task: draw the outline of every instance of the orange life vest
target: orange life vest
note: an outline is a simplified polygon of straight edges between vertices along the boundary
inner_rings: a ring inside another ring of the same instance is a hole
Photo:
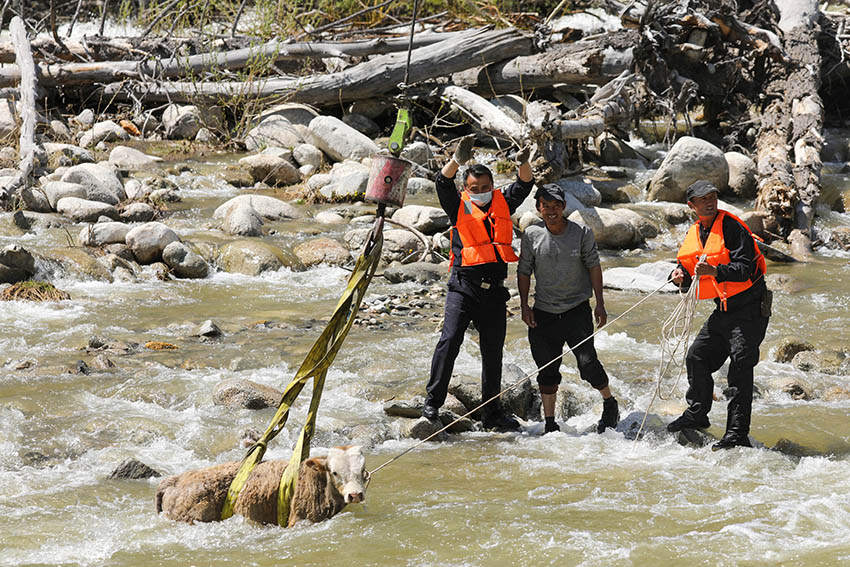
[[[724,217],[729,216],[743,226],[753,239],[755,258],[760,273],[752,279],[740,282],[718,282],[713,276],[700,276],[698,299],[720,298],[722,311],[726,309],[726,299],[750,288],[757,279],[766,273],[766,261],[757,244],[756,237],[745,223],[735,216],[723,210],[719,210],[706,240],[705,247],[701,244],[699,236],[699,220],[691,226],[677,255],[677,260],[690,275],[694,278],[695,267],[700,258],[705,254],[705,261],[714,266],[730,263],[730,254],[725,245],[722,227]]]
[[[456,228],[462,244],[461,266],[469,266],[497,262],[499,257],[506,262],[514,262],[519,259],[514,252],[511,244],[513,237],[513,226],[508,205],[501,191],[494,190],[488,211],[484,212],[472,202],[467,191],[461,191],[461,199],[457,217]],[[488,233],[485,220],[489,218],[493,234],[492,240]],[[454,253],[449,264],[454,265]]]

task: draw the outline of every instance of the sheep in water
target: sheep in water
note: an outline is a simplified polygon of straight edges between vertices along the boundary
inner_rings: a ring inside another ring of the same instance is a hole
[[[287,528],[303,518],[315,522],[331,518],[342,510],[347,504],[364,501],[366,473],[365,462],[361,446],[331,447],[327,456],[307,459],[300,466],[297,486],[291,502]],[[240,466],[240,462],[229,462],[201,469],[189,471],[161,480],[156,493],[156,509],[171,519],[190,523],[218,521],[227,492]],[[277,503],[280,478],[289,461],[278,460],[261,462],[254,469],[234,505],[234,512],[258,523],[275,524],[277,520]]]

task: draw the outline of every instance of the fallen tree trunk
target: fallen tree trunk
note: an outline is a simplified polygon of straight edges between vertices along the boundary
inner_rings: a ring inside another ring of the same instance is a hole
[[[821,59],[817,43],[817,22],[819,11],[816,0],[776,0],[781,16],[779,26],[784,33],[785,50],[794,63],[784,80],[784,103],[772,105],[774,115],[767,118],[774,121],[776,112],[781,112],[780,124],[788,124],[787,136],[784,140],[776,139],[776,134],[767,131],[769,124],[762,124],[759,139],[759,191],[757,203],[758,208],[767,212],[775,219],[783,236],[788,236],[792,246],[792,254],[798,259],[806,259],[811,253],[811,227],[815,201],[820,193],[821,167],[820,152],[823,140],[823,105],[819,96]],[[793,148],[793,164],[791,156],[784,148],[787,143]],[[762,157],[767,176],[763,176]]]
[[[128,60],[84,63],[44,64],[37,65],[42,86],[73,85],[113,82],[131,78],[171,79],[185,77],[222,70],[241,70],[254,63],[271,64],[287,60],[299,60],[312,58],[355,57],[399,52],[407,49],[409,39],[397,38],[386,40],[380,39],[345,43],[295,43],[291,44],[275,41],[225,52],[213,52],[187,56],[174,56],[163,59]],[[460,32],[421,34],[414,37],[414,46],[423,47],[458,37]],[[20,68],[10,65],[0,69],[0,88],[16,85],[20,78]]]
[[[35,107],[36,80],[35,67],[30,45],[23,22],[19,17],[15,16],[10,23],[10,30],[17,54],[17,65],[22,70],[21,75],[20,93],[21,97],[21,125],[19,143],[19,152],[20,160],[17,173],[11,183],[4,188],[0,189],[0,201],[8,200],[15,193],[27,189],[30,185],[37,158],[41,152],[35,141],[36,112]]]
[[[534,89],[548,87],[562,83],[576,85],[596,84],[601,86],[631,67],[633,62],[632,49],[638,40],[638,33],[632,30],[618,30],[596,38],[554,47],[542,53],[517,57],[508,61],[455,73],[451,79],[454,84],[479,94],[491,95],[515,93],[527,93]]]
[[[523,135],[522,126],[498,108],[482,97],[467,90],[456,86],[442,87],[438,92],[441,99],[447,102],[467,116],[484,132],[498,139],[508,140],[516,145],[520,145]]]
[[[272,102],[279,100],[310,103],[320,105],[371,98],[394,91],[404,79],[407,58],[405,53],[394,53],[381,56],[334,74],[292,79],[264,79],[248,82],[180,82],[159,84],[129,83],[115,83],[108,85],[101,91],[104,96],[121,100],[188,102],[215,101],[231,97],[267,97]],[[468,68],[471,61],[488,63],[534,52],[532,38],[513,29],[494,30],[481,29],[468,31],[434,45],[413,50],[410,63],[409,82],[414,83],[439,77]]]

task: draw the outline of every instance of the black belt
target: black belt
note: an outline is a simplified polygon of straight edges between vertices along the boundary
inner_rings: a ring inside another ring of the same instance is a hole
[[[467,276],[458,274],[458,278],[475,286],[486,290],[504,287],[505,278],[494,279],[478,278],[474,278]]]

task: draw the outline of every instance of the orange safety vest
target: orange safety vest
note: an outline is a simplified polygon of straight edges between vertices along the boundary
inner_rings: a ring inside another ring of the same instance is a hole
[[[745,223],[735,216],[728,212],[719,209],[704,247],[700,242],[699,233],[699,220],[691,226],[677,255],[677,260],[690,275],[694,278],[695,267],[700,258],[705,254],[705,260],[712,266],[730,263],[730,254],[725,245],[722,227],[725,215],[731,217],[744,227],[753,239],[755,258],[760,273],[755,280],[762,276],[766,273],[766,261],[756,242],[756,237]],[[726,310],[726,299],[748,289],[753,285],[754,280],[750,279],[740,282],[718,282],[713,276],[700,276],[700,281],[698,299],[720,298],[722,310]]]
[[[466,191],[461,191],[461,200],[455,225],[462,244],[461,266],[470,266],[498,262],[497,252],[504,262],[514,262],[519,259],[514,252],[511,244],[513,237],[513,226],[508,205],[501,191],[494,190],[489,208],[486,213],[473,203]],[[488,232],[484,221],[489,217],[493,231],[492,240]],[[450,265],[454,265],[454,255],[452,251]]]

